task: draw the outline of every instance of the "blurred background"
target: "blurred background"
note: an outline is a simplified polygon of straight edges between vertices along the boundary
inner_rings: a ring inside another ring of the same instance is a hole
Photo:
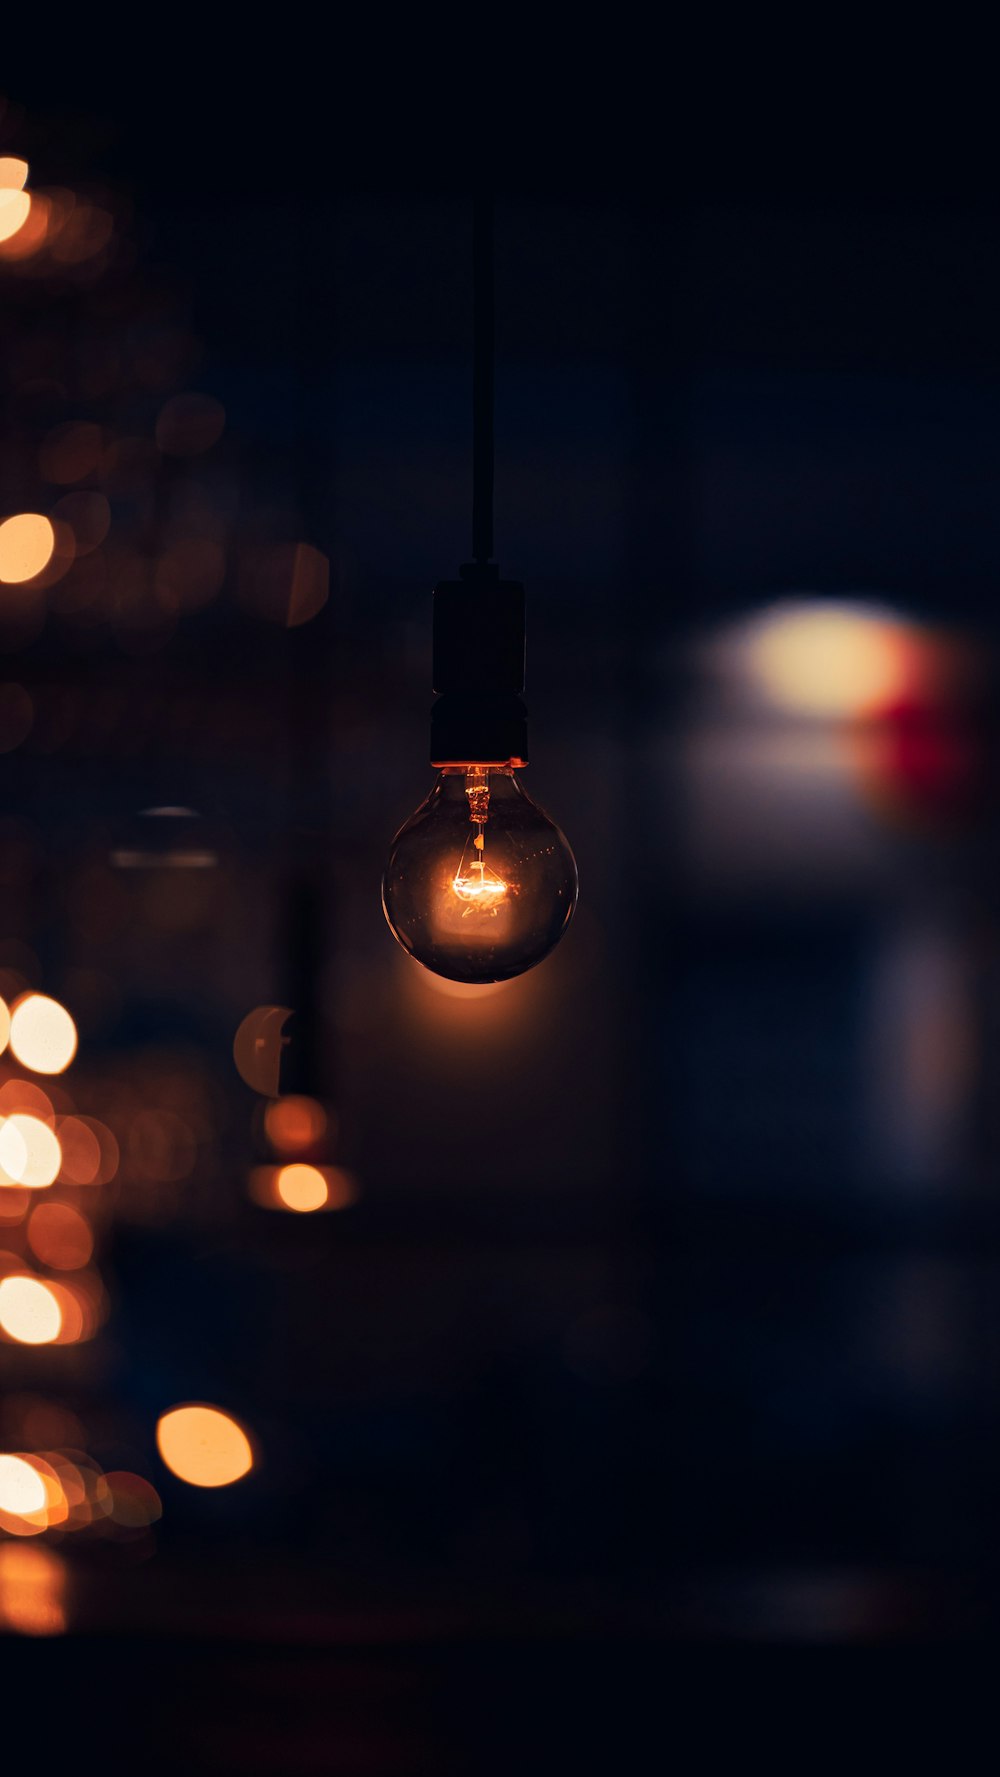
[[[532,762],[524,784],[570,836],[583,885],[572,930],[538,971],[496,988],[464,989],[426,974],[392,943],[378,899],[388,841],[429,789],[430,589],[469,556],[472,212],[455,176],[404,179],[369,152],[333,178],[292,179],[270,136],[248,176],[226,112],[180,149],[133,92],[81,98],[26,80],[0,111],[0,1661],[85,1703],[100,1673],[116,1672],[137,1721],[182,1687],[168,1730],[189,1769],[320,1770],[335,1738],[346,1770],[508,1771],[513,1743],[483,1698],[621,1675],[656,1649],[965,1644],[995,1635],[1000,1620],[996,1032],[1000,1017],[994,640],[1000,567],[1000,249],[973,204],[710,190],[513,170],[497,204],[497,540],[502,569],[528,584]]]

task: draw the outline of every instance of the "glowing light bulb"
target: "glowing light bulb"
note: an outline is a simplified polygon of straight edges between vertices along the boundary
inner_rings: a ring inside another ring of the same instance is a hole
[[[395,837],[383,877],[382,903],[389,925],[399,944],[427,969],[448,979],[470,983],[498,982],[519,975],[545,959],[571,921],[579,889],[574,856],[563,834],[523,790],[511,766],[448,766],[440,771],[430,795]]]

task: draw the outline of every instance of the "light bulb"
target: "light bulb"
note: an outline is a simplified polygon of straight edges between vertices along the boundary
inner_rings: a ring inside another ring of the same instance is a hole
[[[538,964],[549,954],[569,924],[577,900],[578,882],[575,858],[563,834],[523,790],[511,766],[446,766],[439,774],[429,796],[395,836],[383,878],[382,905],[394,937],[409,954],[434,973],[464,983],[485,983],[511,979]]]

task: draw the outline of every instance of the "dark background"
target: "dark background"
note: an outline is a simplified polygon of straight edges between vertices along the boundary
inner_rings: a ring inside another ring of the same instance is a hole
[[[33,732],[0,760],[3,820],[21,848],[0,931],[5,963],[69,1004],[92,983],[78,1066],[98,1116],[162,1104],[164,1076],[207,1095],[196,1161],[182,1177],[121,1179],[100,1252],[112,1313],[81,1354],[0,1348],[3,1383],[71,1403],[102,1462],[149,1476],[165,1508],[150,1548],[62,1544],[69,1583],[66,1639],[15,1645],[84,1696],[107,1661],[139,1710],[184,1696],[170,1729],[191,1768],[501,1771],[525,1756],[508,1701],[544,1702],[569,1755],[588,1739],[586,1697],[622,1686],[651,1703],[665,1664],[707,1649],[725,1674],[735,1651],[970,1647],[997,1632],[997,1120],[992,1109],[997,980],[990,662],[1000,561],[1000,248],[977,168],[895,151],[873,167],[848,116],[807,173],[798,116],[770,113],[777,163],[730,119],[626,97],[568,114],[529,100],[488,145],[497,185],[497,542],[503,569],[527,581],[532,762],[525,784],[571,837],[583,884],[576,923],[543,968],[495,995],[442,994],[392,943],[378,903],[379,871],[391,834],[427,791],[430,591],[469,551],[470,103],[401,108],[391,93],[357,95],[344,67],[300,85],[13,80],[5,148],[31,160],[33,182],[110,192],[123,252],[101,283],[4,287],[11,509],[37,504],[31,439],[83,409],[76,389],[38,415],[18,401],[19,349],[87,350],[168,326],[184,336],[175,387],[205,390],[226,408],[224,440],[204,457],[208,505],[225,514],[227,576],[217,599],[158,630],[111,609],[79,627],[61,606],[2,665],[33,700]],[[936,659],[956,633],[980,677],[937,707],[876,712],[889,753],[874,799],[854,777],[837,723],[783,727],[715,676],[755,612],[825,599],[899,613]],[[280,1089],[313,1092],[337,1112],[334,1160],[357,1176],[359,1201],[337,1216],[279,1216],[249,1201],[246,1180],[264,1154],[258,1100],[233,1067],[232,1038],[245,1013],[270,1004],[292,1008]],[[203,1494],[170,1477],[153,1444],[157,1414],[188,1398],[222,1404],[253,1430],[262,1460],[237,1487]],[[106,858],[135,811],[155,801],[199,809],[221,862],[196,889],[120,884]],[[312,621],[288,628],[253,593],[254,550],[297,539],[329,557],[331,597]],[[155,554],[167,468],[150,460],[144,494],[119,493],[114,519],[139,558]],[[163,391],[143,386],[125,349],[106,417],[130,437],[151,433]],[[947,769],[956,735],[972,781]]]

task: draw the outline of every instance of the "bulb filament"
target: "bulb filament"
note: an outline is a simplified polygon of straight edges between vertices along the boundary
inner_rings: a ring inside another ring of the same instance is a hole
[[[466,918],[475,912],[495,918],[510,891],[507,883],[485,863],[485,829],[489,816],[489,785],[487,772],[480,768],[470,768],[466,775],[466,794],[469,800],[471,822],[475,831],[467,842],[452,885],[455,895],[466,904],[462,917]]]

